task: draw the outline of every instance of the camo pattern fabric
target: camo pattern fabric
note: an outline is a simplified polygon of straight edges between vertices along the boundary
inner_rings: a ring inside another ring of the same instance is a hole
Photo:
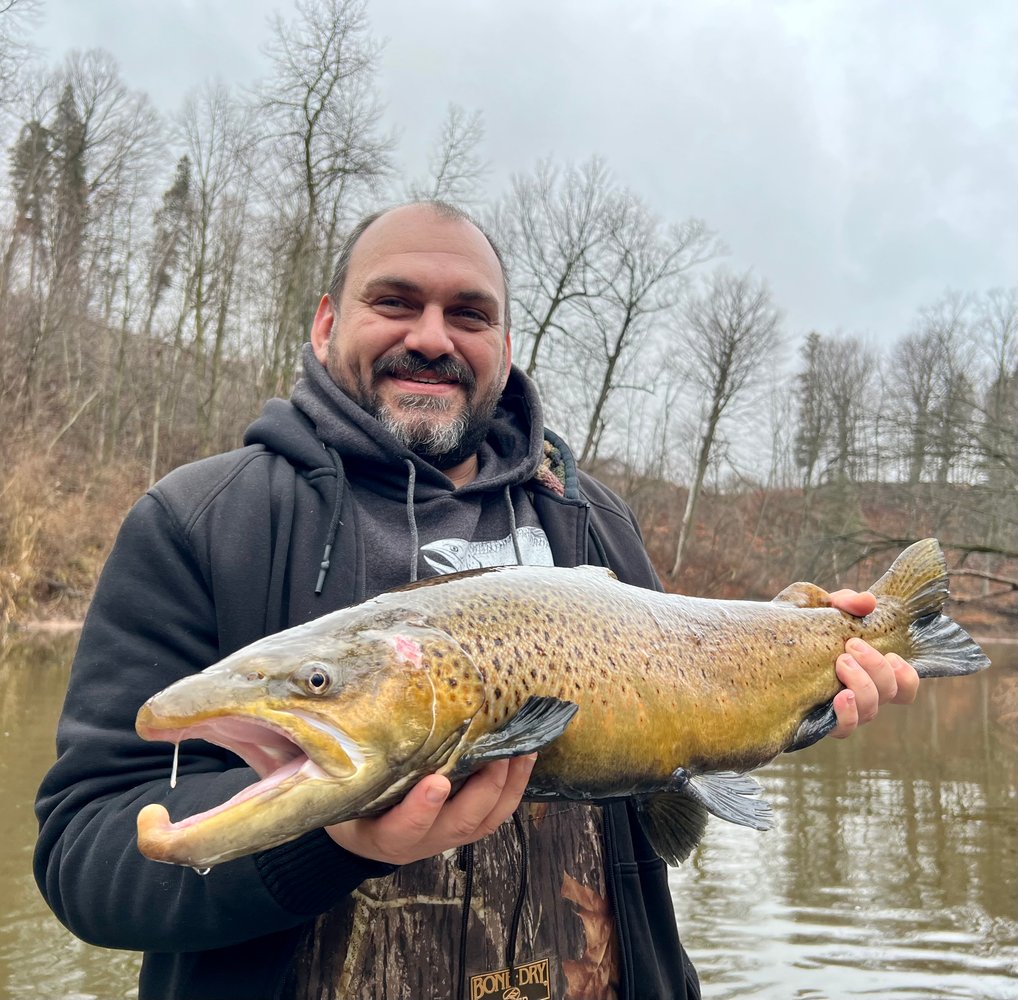
[[[615,1000],[618,995],[618,940],[615,922],[606,893],[601,808],[573,802],[525,803],[520,810],[528,856],[528,888],[518,928],[515,961],[510,970],[506,951],[521,878],[521,844],[514,823],[508,822],[475,846],[467,941],[464,1000]],[[295,958],[295,986],[287,1000],[458,1000],[463,912],[467,876],[456,851],[396,870],[391,876],[365,882],[344,903],[319,917],[306,933]]]

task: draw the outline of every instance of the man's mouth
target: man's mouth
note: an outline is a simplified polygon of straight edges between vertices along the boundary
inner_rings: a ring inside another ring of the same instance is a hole
[[[448,357],[429,359],[410,351],[400,356],[379,359],[373,368],[376,378],[389,378],[407,392],[442,392],[460,386],[469,392],[473,384],[472,372],[458,360]]]
[[[406,392],[422,392],[431,393],[448,391],[460,386],[459,380],[454,378],[431,376],[424,374],[402,374],[394,373],[389,376],[400,390]]]
[[[392,376],[398,380],[407,381],[418,382],[426,384],[459,384],[459,380],[454,378],[435,376],[430,376],[426,374],[402,374],[396,373]]]

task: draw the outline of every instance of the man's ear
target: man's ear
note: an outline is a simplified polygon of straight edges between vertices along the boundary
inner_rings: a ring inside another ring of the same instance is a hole
[[[311,327],[311,342],[316,358],[324,367],[327,362],[329,345],[335,321],[335,315],[331,298],[327,293],[321,299]]]
[[[506,382],[507,382],[512,362],[512,355],[511,336],[509,330],[506,330],[505,339],[506,358],[505,363]]]

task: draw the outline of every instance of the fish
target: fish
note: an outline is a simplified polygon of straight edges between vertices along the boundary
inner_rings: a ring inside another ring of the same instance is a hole
[[[685,859],[702,836],[709,815],[763,831],[772,825],[772,811],[750,773],[784,752],[809,747],[836,726],[832,700],[841,688],[834,662],[852,636],[907,659],[922,677],[957,676],[981,670],[990,662],[965,630],[942,612],[948,595],[948,570],[938,541],[930,537],[908,547],[870,589],[877,599],[875,611],[859,619],[829,606],[829,594],[814,583],[793,583],[769,602],[716,600],[661,593],[625,584],[601,567],[500,566],[430,578],[258,640],[152,696],[138,711],[135,730],[144,740],[180,741],[199,738],[234,751],[260,779],[221,805],[173,823],[163,804],[147,803],[137,816],[138,848],[151,860],[204,869],[288,842],[314,829],[389,809],[428,773],[446,774],[455,788],[489,761],[538,752],[525,798],[601,802],[629,798],[655,851],[673,866]]]

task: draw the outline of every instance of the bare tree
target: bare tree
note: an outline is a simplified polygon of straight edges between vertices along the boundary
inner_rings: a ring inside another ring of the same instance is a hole
[[[468,207],[477,201],[481,185],[490,168],[488,163],[480,158],[477,151],[484,137],[483,116],[478,110],[469,113],[459,105],[450,102],[439,138],[429,158],[427,177],[408,185],[407,193],[410,200],[441,200]]]
[[[978,432],[980,456],[983,472],[990,484],[1005,490],[1018,488],[1018,288],[992,289],[980,301],[975,325],[986,367],[986,374],[981,426]]]
[[[255,143],[249,110],[235,101],[223,84],[207,86],[187,99],[178,122],[193,172],[190,188],[191,224],[185,244],[185,312],[191,338],[188,346],[198,398],[198,448],[204,452],[212,446],[223,378],[224,353],[237,285],[242,248],[246,234],[252,181],[249,166]]]
[[[599,298],[585,303],[599,336],[587,341],[600,349],[597,355],[601,375],[594,383],[593,403],[579,460],[581,464],[594,460],[605,427],[608,401],[624,377],[627,359],[637,353],[654,318],[674,306],[683,287],[682,280],[691,269],[707,261],[718,253],[718,243],[701,220],[691,219],[662,233],[659,223],[633,195],[626,193],[618,198],[611,216],[612,223],[605,249],[596,267],[603,289]]]
[[[149,448],[149,485],[155,484],[159,464],[162,406],[167,384],[166,371],[175,369],[178,361],[177,351],[171,353],[164,337],[153,338],[153,326],[157,310],[177,276],[193,224],[192,171],[190,158],[185,153],[178,161],[172,183],[163,194],[161,204],[154,214],[152,238],[148,248],[147,287],[147,303],[142,331],[143,349],[152,351],[156,362],[156,375],[152,391]],[[178,320],[174,325],[174,346],[179,348],[184,309],[177,309]]]
[[[144,187],[158,133],[158,119],[144,97],[126,90],[111,59],[101,52],[71,53],[60,70],[41,80],[31,101],[32,112],[17,144],[15,170],[17,191],[15,231],[4,258],[2,295],[6,300],[19,282],[31,304],[22,324],[22,374],[18,395],[26,404],[23,413],[39,414],[44,409],[59,419],[61,410],[78,410],[83,398],[105,385],[112,342],[104,332],[121,321],[112,313],[128,304],[124,292],[133,266],[127,217]],[[89,328],[89,306],[97,304],[101,331]]]
[[[521,365],[530,377],[538,376],[539,358],[549,350],[550,342],[567,340],[583,309],[583,304],[599,297],[605,291],[605,276],[597,270],[598,258],[610,240],[619,194],[604,162],[595,157],[578,167],[558,168],[549,161],[540,162],[532,175],[513,177],[511,193],[500,207],[495,222],[513,261],[513,296],[514,332]]]
[[[40,0],[0,0],[0,109],[9,104],[16,89],[16,82],[24,65],[32,55],[32,48],[24,39],[25,28],[36,19],[41,8]]]
[[[266,192],[274,206],[273,226],[279,235],[268,258],[276,264],[272,276],[275,297],[264,377],[266,390],[281,391],[290,378],[308,320],[318,296],[326,287],[337,245],[357,210],[357,199],[389,172],[392,138],[379,133],[381,108],[373,87],[379,46],[369,37],[365,0],[296,0],[296,18],[290,23],[277,16],[270,53],[274,70],[265,85],[261,108],[268,131]]]
[[[681,521],[674,562],[670,574],[673,579],[680,573],[703,485],[721,422],[728,412],[765,378],[769,368],[761,362],[780,348],[782,341],[779,312],[772,302],[767,285],[748,274],[734,275],[723,268],[714,272],[704,293],[690,299],[682,314],[681,342],[689,360],[688,377],[703,394],[699,440],[693,478]]]
[[[968,298],[949,293],[933,305],[921,309],[910,334],[898,343],[891,356],[888,378],[896,400],[897,420],[907,472],[907,481],[914,485],[931,475],[939,481],[946,481],[950,469],[962,451],[960,433],[967,422],[964,415],[971,393],[968,378],[971,350],[967,312],[969,307]],[[931,457],[936,467],[929,468]]]

